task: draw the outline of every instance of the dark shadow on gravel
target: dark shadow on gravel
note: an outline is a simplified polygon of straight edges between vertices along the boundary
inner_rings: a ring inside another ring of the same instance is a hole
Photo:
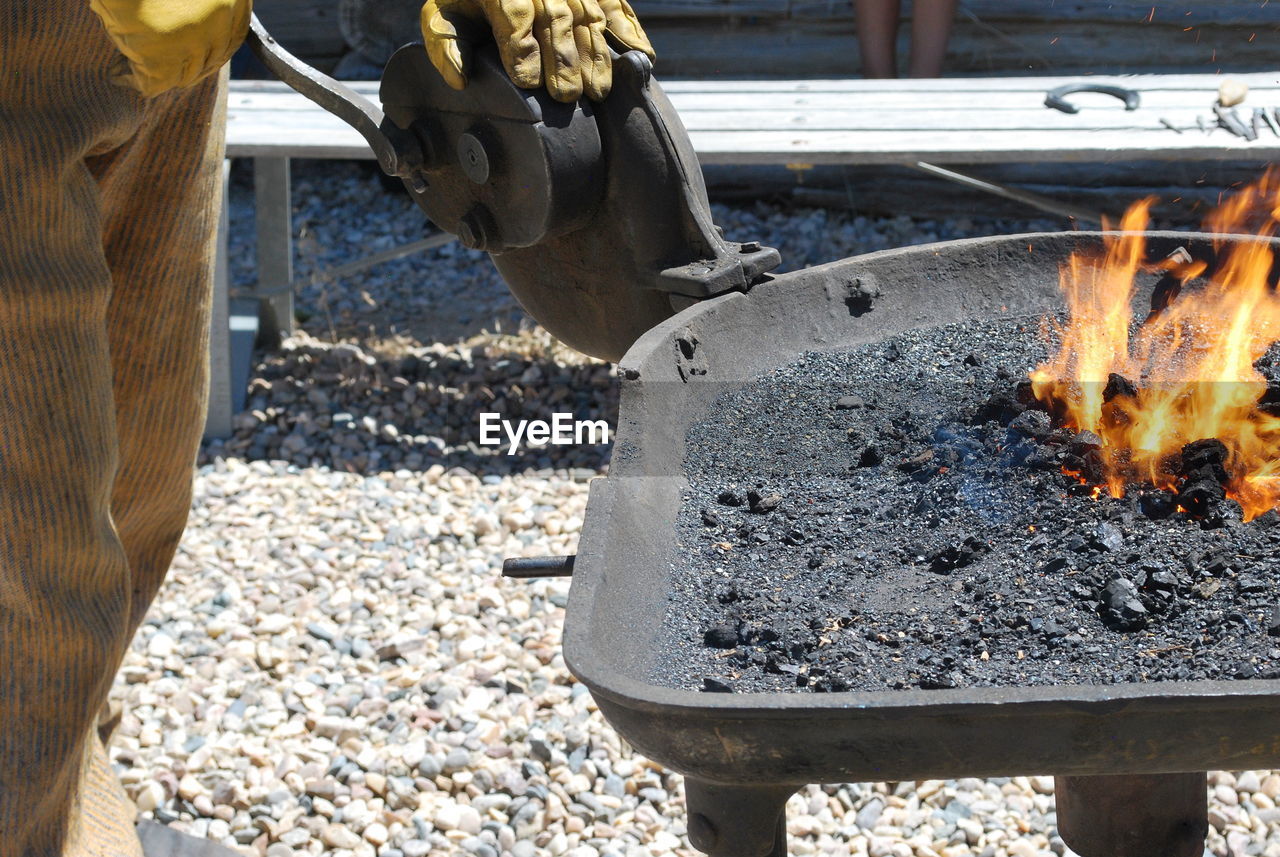
[[[612,365],[595,362],[566,365],[546,354],[530,353],[529,338],[512,339],[522,350],[496,343],[425,347],[400,344],[380,354],[350,342],[333,345],[309,339],[296,340],[279,352],[264,356],[254,369],[246,410],[235,416],[232,438],[204,442],[200,454],[201,465],[219,457],[286,461],[300,467],[320,466],[365,475],[397,470],[424,471],[438,464],[446,469],[461,467],[481,477],[563,468],[598,474],[609,462],[617,413],[618,387]],[[481,414],[494,412],[506,420],[551,420],[556,413],[570,414],[574,420],[606,420],[610,430],[609,444],[522,446],[512,455],[505,446],[481,445]]]

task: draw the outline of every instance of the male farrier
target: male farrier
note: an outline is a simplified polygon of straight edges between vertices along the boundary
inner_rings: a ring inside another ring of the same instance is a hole
[[[188,515],[194,460],[205,414],[209,314],[223,144],[224,64],[246,35],[251,0],[0,0],[0,339],[0,857],[135,857],[142,852],[133,829],[135,811],[112,774],[104,747],[111,725],[103,713],[113,676],[171,561]],[[606,96],[611,78],[606,32],[622,46],[652,51],[626,0],[430,0],[422,10],[422,30],[431,58],[454,87],[465,85],[468,39],[492,30],[508,72],[521,87],[545,86],[559,100]]]

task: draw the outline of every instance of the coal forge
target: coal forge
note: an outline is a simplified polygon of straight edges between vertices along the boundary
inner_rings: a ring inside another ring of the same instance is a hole
[[[1274,485],[1267,460],[1240,453],[1272,435],[1263,405],[1278,353],[1250,354],[1222,412],[1234,431],[1200,437],[1196,420],[1168,420],[1158,447],[1138,433],[1126,453],[1114,428],[1162,424],[1143,411],[1169,388],[1142,361],[1147,306],[1209,289],[1205,272],[1164,262],[1181,246],[1193,261],[1231,255],[1252,239],[1151,231],[1135,268],[1130,318],[1107,329],[1112,340],[1132,335],[1133,350],[1103,352],[1101,363],[1052,372],[1037,394],[1035,372],[1054,363],[1072,315],[1057,274],[1075,254],[1105,252],[1112,234],[1026,235],[888,251],[780,275],[748,292],[694,306],[646,334],[623,359],[619,426],[609,476],[593,484],[566,613],[564,658],[620,733],[643,754],[684,774],[694,845],[717,856],[785,852],[782,808],[798,784],[1051,773],[1057,778],[1060,828],[1073,851],[1097,854],[1199,854],[1204,848],[1204,774],[1168,774],[1276,765],[1280,643],[1272,569],[1280,540],[1275,514],[1245,509]],[[1077,391],[1108,412],[1094,430],[1092,410],[1067,407]]]
[[[674,567],[663,649],[669,655],[653,674],[662,683],[711,691],[831,691],[1280,677],[1280,592],[1273,570],[1280,566],[1280,517],[1272,510],[1246,522],[1240,504],[1226,497],[1225,446],[1215,439],[1192,442],[1166,463],[1171,487],[1135,483],[1120,498],[1110,495],[1099,436],[1062,425],[1032,393],[1026,377],[1049,356],[1036,319],[925,329],[850,351],[811,354],[721,397],[689,433],[684,471],[690,483],[677,524],[682,562]],[[1279,352],[1269,352],[1257,367],[1276,378]]]

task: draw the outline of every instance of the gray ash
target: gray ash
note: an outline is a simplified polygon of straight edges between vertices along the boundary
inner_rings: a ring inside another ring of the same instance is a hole
[[[1135,483],[1121,499],[1103,492],[1099,438],[1059,427],[1020,380],[1045,356],[1034,319],[931,329],[844,352],[813,353],[721,397],[690,431],[684,471],[690,483],[677,521],[677,550],[663,632],[664,658],[651,677],[660,684],[721,692],[871,690],[1002,685],[1104,684],[1143,681],[1280,677],[1280,516],[1272,511],[1247,524],[1223,490],[1225,449],[1216,440],[1191,443],[1170,466],[1178,494]],[[1108,383],[1109,396],[1132,395],[1132,383],[1118,375]],[[1274,359],[1261,367],[1273,376]]]

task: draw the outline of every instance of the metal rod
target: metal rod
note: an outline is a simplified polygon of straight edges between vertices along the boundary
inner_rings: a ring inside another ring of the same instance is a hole
[[[1277,137],[1280,137],[1280,126],[1273,117],[1273,111],[1266,108],[1262,108],[1261,111],[1262,118],[1267,125]]]
[[[572,576],[576,555],[518,558],[508,558],[504,560],[502,572],[504,577],[523,579],[547,577],[565,577]]]
[[[457,240],[455,235],[442,232],[420,240],[400,245],[371,254],[361,259],[325,270],[320,276],[327,278],[337,278],[352,275],[380,263],[397,259],[419,252],[435,248]]]
[[[416,241],[389,248],[345,264],[326,269],[312,276],[317,280],[328,281],[352,275],[375,265],[438,247],[456,240],[456,236],[448,233],[439,233]],[[292,291],[294,285],[290,283],[251,291],[234,292],[232,296],[257,298],[270,297]]]
[[[916,162],[908,166],[926,173],[998,196],[1023,203],[1040,210],[1088,224],[1100,225],[1103,219],[1099,213],[1062,203],[1041,195],[1008,187],[924,162]]]
[[[274,343],[293,334],[294,325],[293,289],[270,290],[277,283],[291,283],[293,279],[293,266],[291,186],[290,162],[288,158],[254,158],[254,175],[256,247],[256,268],[258,285],[268,285],[268,291],[256,289],[252,297],[260,299],[260,314],[267,339]]]

